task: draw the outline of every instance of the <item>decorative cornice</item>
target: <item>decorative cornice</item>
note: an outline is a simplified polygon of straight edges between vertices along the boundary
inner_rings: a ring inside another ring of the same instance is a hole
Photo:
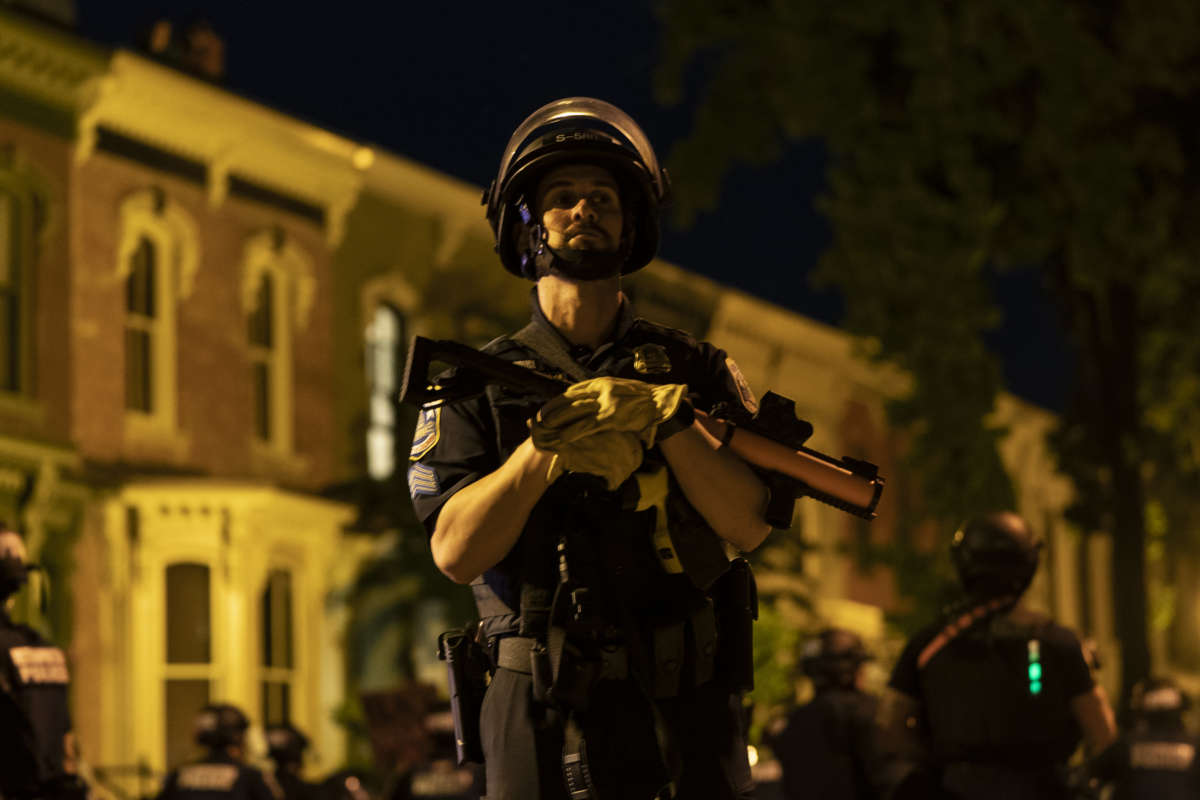
[[[118,50],[112,56],[109,74],[96,93],[95,101],[80,118],[76,158],[79,163],[90,158],[97,128],[101,126],[165,150],[200,161],[208,167],[210,204],[218,207],[227,198],[229,176],[236,175],[326,210],[328,242],[336,246],[344,229],[344,217],[355,202],[363,184],[362,164],[369,162],[370,151],[359,144],[230,93],[128,51]]]
[[[87,85],[105,72],[109,62],[104,50],[88,43],[16,17],[0,13],[0,84],[64,110],[74,111],[80,108],[88,94]]]

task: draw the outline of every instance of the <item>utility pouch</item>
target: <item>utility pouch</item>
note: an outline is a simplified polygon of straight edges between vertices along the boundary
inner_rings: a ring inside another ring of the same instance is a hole
[[[456,629],[442,633],[438,639],[438,658],[446,662],[450,700],[454,729],[457,762],[460,766],[469,761],[482,764],[484,760],[480,730],[480,716],[484,696],[486,692],[490,665],[486,651],[476,642],[474,635],[474,625],[464,629]]]
[[[538,705],[549,705],[551,701],[550,693],[553,683],[553,672],[548,648],[545,644],[538,642],[532,645],[530,653],[530,663],[532,698]]]
[[[603,663],[600,659],[589,659],[577,648],[569,643],[564,643],[551,690],[550,695],[559,707],[576,712],[582,712],[588,710],[591,692],[601,675]]]
[[[730,568],[713,587],[712,596],[716,611],[718,643],[715,662],[716,675],[732,692],[748,692],[753,689],[754,681],[753,654],[753,623],[758,617],[756,584],[749,563],[743,558],[737,558],[730,562]]]

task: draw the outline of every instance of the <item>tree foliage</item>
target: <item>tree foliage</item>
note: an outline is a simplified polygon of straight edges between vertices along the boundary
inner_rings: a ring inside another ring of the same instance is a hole
[[[1195,200],[1200,139],[1200,6],[1186,0],[1139,2],[1064,0],[917,0],[907,3],[861,0],[833,5],[799,0],[664,0],[659,8],[665,34],[659,89],[663,100],[678,99],[698,75],[702,96],[692,133],[668,159],[679,190],[681,220],[716,205],[721,178],[733,163],[767,163],[794,140],[817,136],[828,152],[828,189],[819,204],[833,226],[834,242],[819,264],[818,279],[839,288],[846,299],[846,328],[879,343],[874,355],[898,364],[914,375],[914,390],[893,407],[893,421],[915,432],[909,464],[919,477],[925,505],[916,515],[942,527],[982,508],[1013,505],[1012,491],[995,450],[1000,431],[987,423],[1002,377],[982,335],[1001,321],[988,287],[989,274],[1020,269],[1037,270],[1059,307],[1077,359],[1074,399],[1055,438],[1061,464],[1080,490],[1070,516],[1086,530],[1113,533],[1117,565],[1114,592],[1125,685],[1147,673],[1144,510],[1147,494],[1195,474],[1200,441],[1197,319],[1184,297],[1197,298]]]

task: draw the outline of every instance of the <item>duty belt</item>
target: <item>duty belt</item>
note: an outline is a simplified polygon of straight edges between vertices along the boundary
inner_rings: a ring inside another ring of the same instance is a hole
[[[512,671],[525,674],[532,674],[532,664],[531,649],[537,641],[531,637],[509,636],[499,640],[495,657],[497,666]],[[629,677],[629,666],[628,651],[625,645],[600,648],[602,666],[599,678],[603,680],[623,680]]]

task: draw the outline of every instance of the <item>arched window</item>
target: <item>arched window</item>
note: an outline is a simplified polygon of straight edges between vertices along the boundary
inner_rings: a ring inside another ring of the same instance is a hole
[[[367,439],[367,466],[370,477],[376,480],[386,480],[396,472],[397,444],[396,439],[398,378],[400,371],[400,359],[405,336],[405,319],[395,308],[386,304],[376,306],[374,315],[366,329],[365,346],[369,396]]]
[[[295,670],[293,600],[291,573],[283,569],[270,570],[260,600],[261,634],[262,638],[260,662],[261,724],[266,725],[285,722],[290,720]]]
[[[274,376],[279,371],[278,358],[274,328],[276,317],[274,280],[270,272],[261,272],[254,307],[248,316],[248,329],[253,393],[255,434],[259,440],[268,442],[272,439]]]
[[[242,300],[248,328],[248,356],[253,392],[255,431],[258,446],[272,452],[277,456],[292,454],[294,438],[293,379],[293,352],[296,333],[307,326],[315,295],[316,283],[312,259],[280,229],[259,231],[247,240],[243,255]]]
[[[159,188],[144,188],[125,197],[119,208],[121,227],[117,250],[117,275],[125,284],[125,402],[127,431],[140,431],[156,436],[173,434],[177,424],[177,335],[176,328],[177,304],[189,297],[199,265],[199,243],[196,228],[190,216]]]
[[[125,405],[127,409],[149,414],[156,410],[154,386],[155,376],[155,346],[161,346],[162,337],[158,330],[157,264],[157,248],[150,239],[143,235],[131,255],[126,285],[125,354]]]
[[[185,761],[194,751],[193,728],[196,713],[211,699],[213,668],[210,570],[207,565],[196,563],[177,563],[168,565],[165,571],[166,589],[166,635],[165,694],[167,767],[171,768]]]

